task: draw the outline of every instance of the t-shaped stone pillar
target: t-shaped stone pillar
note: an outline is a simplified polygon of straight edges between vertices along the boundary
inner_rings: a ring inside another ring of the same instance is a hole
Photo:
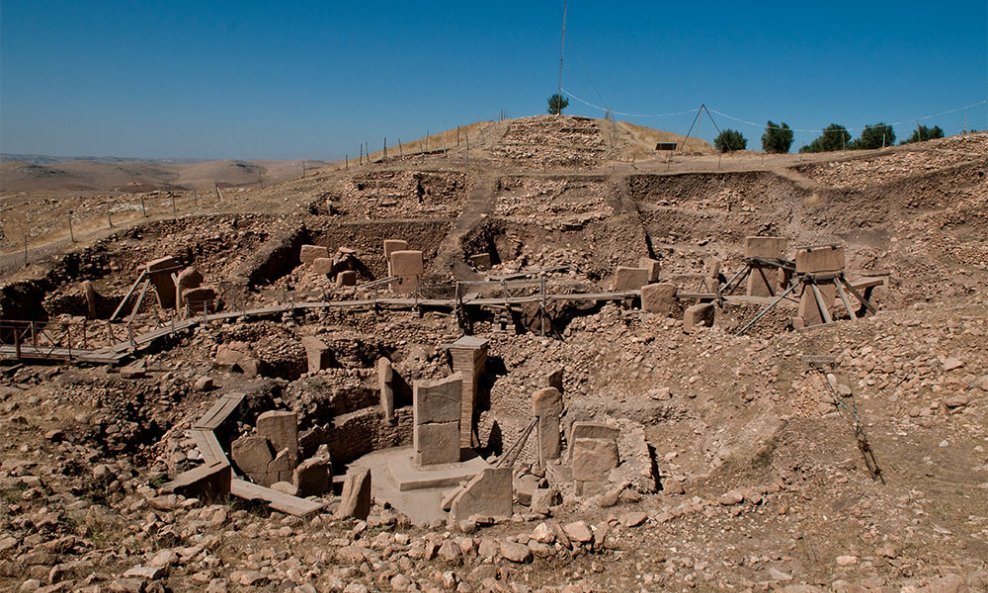
[[[478,386],[486,364],[488,341],[472,336],[463,336],[449,346],[452,363],[452,369],[454,373],[460,373],[463,378],[462,403],[462,411],[460,419],[460,446],[466,448],[472,447],[480,444],[473,441],[473,432],[474,412],[476,407]]]
[[[745,258],[749,258],[750,272],[747,281],[746,292],[747,296],[767,297],[776,295],[782,283],[779,277],[781,269],[771,266],[766,266],[750,258],[758,258],[776,260],[781,260],[788,244],[786,237],[750,236],[745,238],[744,251]]]
[[[420,380],[413,384],[413,446],[416,464],[422,466],[460,462],[460,423],[462,388],[463,380],[461,374],[456,373],[444,379],[434,381]]]

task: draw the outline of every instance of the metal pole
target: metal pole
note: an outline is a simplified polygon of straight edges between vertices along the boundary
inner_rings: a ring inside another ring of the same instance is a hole
[[[563,70],[564,56],[567,8],[567,1],[564,0],[563,5],[563,12],[561,32],[560,54],[558,80],[557,91],[557,96],[561,97],[562,91]],[[562,109],[560,109],[559,114],[562,114]]]

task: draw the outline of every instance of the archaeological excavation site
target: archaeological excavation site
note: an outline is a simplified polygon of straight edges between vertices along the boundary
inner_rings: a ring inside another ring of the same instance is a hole
[[[15,592],[449,592],[567,593],[663,591],[957,593],[988,591],[988,135],[974,133],[884,149],[812,154],[718,153],[696,139],[674,153],[657,152],[640,128],[604,119],[540,116],[483,123],[264,184],[150,187],[20,197],[35,221],[54,220],[23,253],[12,225],[0,237],[0,496],[0,589]],[[63,214],[97,209],[109,199],[99,224],[62,231]]]

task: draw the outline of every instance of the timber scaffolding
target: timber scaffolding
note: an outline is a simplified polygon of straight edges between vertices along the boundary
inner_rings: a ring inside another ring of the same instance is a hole
[[[200,325],[250,317],[264,317],[318,310],[340,309],[441,310],[453,311],[461,325],[468,325],[466,310],[472,307],[489,309],[496,312],[529,303],[539,303],[542,316],[542,333],[546,331],[547,318],[546,309],[550,302],[563,301],[618,302],[640,298],[641,290],[582,293],[551,293],[544,273],[533,279],[514,279],[504,278],[488,281],[456,282],[454,298],[421,298],[418,291],[407,297],[380,297],[331,301],[325,300],[291,302],[249,309],[245,308],[210,313],[206,306],[197,314],[188,314],[183,320],[174,316],[164,321],[157,319],[155,327],[141,333],[135,332],[132,315],[128,323],[113,323],[109,321],[53,322],[0,320],[0,359],[67,361],[94,364],[117,364],[156,341]],[[111,344],[97,347],[94,343],[102,331]],[[534,294],[516,294],[519,289],[530,289],[534,286],[540,290]],[[481,296],[482,292],[502,292],[494,296]]]

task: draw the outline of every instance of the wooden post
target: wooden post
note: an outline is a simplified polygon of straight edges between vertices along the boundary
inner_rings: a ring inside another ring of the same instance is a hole
[[[349,171],[349,162],[348,155],[349,154],[345,155],[345,170]]]
[[[142,213],[144,217],[145,217],[149,216],[147,214],[145,200],[143,194],[140,198]]]
[[[304,179],[306,174],[305,163],[305,159],[303,159],[302,162],[302,178]]]
[[[544,273],[540,275],[540,294],[541,298],[540,305],[541,313],[540,317],[541,321],[541,335],[544,337],[546,333],[546,317],[547,313],[546,302],[546,279]]]
[[[66,323],[64,326],[66,333],[66,338],[68,353],[68,358],[71,359],[72,357],[72,352],[71,329],[71,324]]]
[[[30,329],[32,344],[34,348],[38,348],[37,335],[35,326],[35,322],[32,320],[30,323]]]
[[[14,335],[14,341],[16,357],[18,359],[20,359],[22,355],[21,351],[20,334],[18,330],[16,325],[12,324]]]
[[[387,158],[387,139],[385,136],[383,146],[383,159],[386,160]]]
[[[70,241],[74,244],[76,241],[74,235],[74,231],[72,222],[72,218],[73,210],[68,210],[68,220],[70,235]]]
[[[403,150],[402,143],[400,138],[398,138],[399,156],[402,157],[403,157]]]
[[[176,217],[177,210],[176,205],[176,200],[174,192],[170,193],[171,199],[171,204],[172,208],[173,218]]]
[[[108,225],[109,228],[113,228],[112,217],[111,211],[109,203],[107,203],[106,210],[107,215]]]

